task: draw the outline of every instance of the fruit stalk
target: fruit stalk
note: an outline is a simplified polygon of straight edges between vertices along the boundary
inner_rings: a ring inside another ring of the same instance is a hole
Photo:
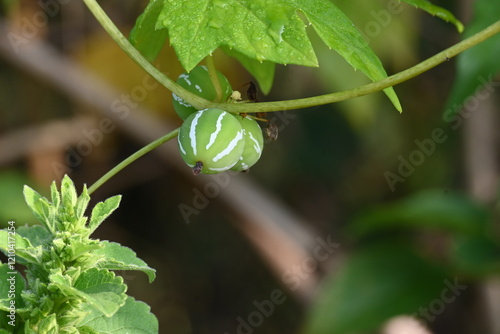
[[[150,143],[131,155],[109,171],[88,188],[88,194],[90,195],[102,185],[110,179],[127,166],[139,158],[161,145],[177,136],[180,128],[178,128]]]
[[[213,56],[208,56],[210,57],[206,57],[205,62],[208,69],[209,75],[216,92],[216,102],[220,103],[221,102],[226,102],[224,101],[223,100],[223,94],[221,84],[218,77],[216,68]]]

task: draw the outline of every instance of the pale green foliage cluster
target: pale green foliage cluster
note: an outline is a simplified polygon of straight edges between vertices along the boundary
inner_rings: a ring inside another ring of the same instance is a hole
[[[150,311],[149,306],[126,295],[127,287],[120,276],[116,276],[111,270],[137,270],[145,272],[151,281],[155,279],[155,270],[149,267],[130,249],[115,243],[89,238],[98,226],[118,207],[121,196],[115,196],[97,204],[93,209],[89,219],[85,214],[90,198],[85,186],[82,193],[79,197],[74,185],[69,177],[65,175],[59,192],[54,182],[51,187],[51,201],[25,185],[24,194],[25,200],[42,225],[12,227],[0,231],[0,250],[9,255],[14,251],[16,262],[25,266],[25,278],[8,263],[0,264],[0,333],[86,333],[158,333],[158,321]],[[9,279],[15,271],[15,295],[9,295]],[[7,323],[13,302],[15,306],[15,322]]]

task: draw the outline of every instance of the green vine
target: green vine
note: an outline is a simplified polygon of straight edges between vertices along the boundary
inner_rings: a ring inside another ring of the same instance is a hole
[[[410,68],[379,81],[356,88],[344,91],[312,97],[282,101],[252,103],[251,112],[271,112],[304,108],[338,102],[370,94],[401,83],[413,78],[452,58],[466,50],[478,44],[500,32],[500,20],[493,24],[478,33]],[[249,105],[233,103],[213,103],[191,93],[179,86],[156,68],[139,53],[113,23],[95,0],[84,0],[89,9],[104,28],[115,41],[136,63],[168,89],[197,108],[201,109],[208,108],[219,108],[234,113],[249,112]]]
[[[222,102],[222,96],[223,94],[221,85],[218,77],[216,68],[214,60],[212,56],[208,56],[207,58],[206,56],[205,62],[209,72],[210,78],[214,86],[216,93],[216,101],[218,102]]]
[[[91,194],[120,171],[133,162],[154,149],[170,140],[174,138],[178,135],[179,128],[174,130],[143,147],[124,160],[116,166],[109,171],[99,179],[88,189],[88,193]]]
[[[478,44],[500,32],[500,20],[480,32],[410,68],[379,81],[371,83],[349,90],[328,94],[313,97],[281,101],[251,103],[251,113],[263,113],[304,108],[338,102],[370,94],[396,85],[411,79],[456,56],[466,50]],[[138,51],[120,31],[95,0],[83,0],[86,5],[106,31],[128,56],[165,87],[198,109],[217,108],[233,113],[250,113],[248,104],[242,103],[226,103],[212,102],[202,98],[190,92],[178,85],[155,67]],[[160,145],[177,136],[179,128],[147,145],[120,163],[94,183],[89,189],[90,194],[128,165]],[[215,77],[215,87],[218,88],[217,95],[221,94],[214,62],[212,57],[206,57],[206,63],[213,81]]]

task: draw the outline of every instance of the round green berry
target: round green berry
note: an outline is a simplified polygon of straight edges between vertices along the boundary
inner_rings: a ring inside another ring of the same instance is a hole
[[[231,168],[231,170],[236,171],[242,171],[247,170],[257,162],[260,158],[262,153],[264,141],[262,131],[257,121],[248,117],[236,116],[235,117],[240,123],[242,127],[245,141],[245,145],[241,156],[236,165]]]
[[[197,66],[188,73],[184,73],[180,75],[176,82],[181,86],[193,93],[210,101],[215,101],[217,97],[215,88],[210,78],[208,70],[205,66]],[[197,109],[187,102],[173,93],[173,107],[177,114],[184,120],[193,113],[197,111]],[[232,93],[232,89],[230,84],[226,77],[221,73],[217,72],[222,91],[222,101],[227,100]]]
[[[180,128],[178,138],[179,149],[183,159],[188,166],[192,167],[195,175],[199,173],[210,174],[216,174],[230,169],[237,163],[243,152],[245,141],[241,124],[234,116],[229,113],[219,109],[207,109],[196,112],[187,118]]]

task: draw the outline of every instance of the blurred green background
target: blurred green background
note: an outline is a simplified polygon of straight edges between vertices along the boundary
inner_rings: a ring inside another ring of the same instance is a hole
[[[114,240],[132,248],[157,271],[158,278],[150,286],[144,274],[122,272],[131,295],[148,303],[160,321],[160,333],[311,333],[398,333],[382,324],[396,315],[414,315],[434,333],[498,333],[500,255],[498,178],[499,168],[499,40],[498,36],[477,48],[395,88],[405,111],[400,115],[381,92],[338,104],[268,115],[280,127],[279,140],[267,143],[261,161],[247,174],[233,176],[272,201],[248,214],[222,195],[209,199],[187,225],[178,205],[190,205],[204,186],[176,166],[176,156],[149,154],[121,172],[92,196],[95,203],[117,193],[124,194],[120,209],[95,233],[96,238]],[[68,172],[77,185],[90,184],[144,144],[139,138],[147,137],[148,128],[114,121],[115,129],[92,138],[97,142],[89,147],[81,144],[105,116],[93,106],[63,91],[49,74],[26,65],[25,58],[57,73],[49,54],[45,59],[27,47],[31,45],[51,48],[59,65],[78,69],[113,88],[111,113],[146,111],[159,125],[181,125],[171,106],[171,94],[163,88],[141,89],[148,78],[109,38],[80,1],[2,1],[2,31],[16,33],[1,42],[0,63],[0,222],[36,223],[22,200],[22,187],[25,183],[46,194],[51,181],[60,179],[62,170]],[[351,18],[383,62],[388,74],[400,72],[463,39],[451,25],[403,3],[397,13],[389,12],[390,0],[333,1]],[[268,101],[312,96],[356,87],[369,81],[311,34],[321,67],[278,66],[272,92],[258,99]],[[466,25],[465,37],[500,19],[500,6],[497,0],[432,1],[454,12]],[[147,1],[106,0],[101,5],[126,35]],[[282,245],[263,217],[272,212],[286,211],[300,222],[299,226],[280,220],[281,234],[305,230],[313,244]],[[241,93],[252,79],[236,62],[216,51],[216,66]],[[172,50],[167,45],[155,64],[173,79],[183,72]],[[338,247],[323,260],[316,251],[321,243],[315,238],[334,241]],[[88,83],[75,76],[63,81],[83,88]],[[280,303],[269,304],[275,290],[285,292]],[[307,256],[287,253],[285,249],[305,249]],[[139,97],[126,107],[122,94]],[[264,224],[257,231],[248,222]],[[165,144],[173,153],[175,142]]]

